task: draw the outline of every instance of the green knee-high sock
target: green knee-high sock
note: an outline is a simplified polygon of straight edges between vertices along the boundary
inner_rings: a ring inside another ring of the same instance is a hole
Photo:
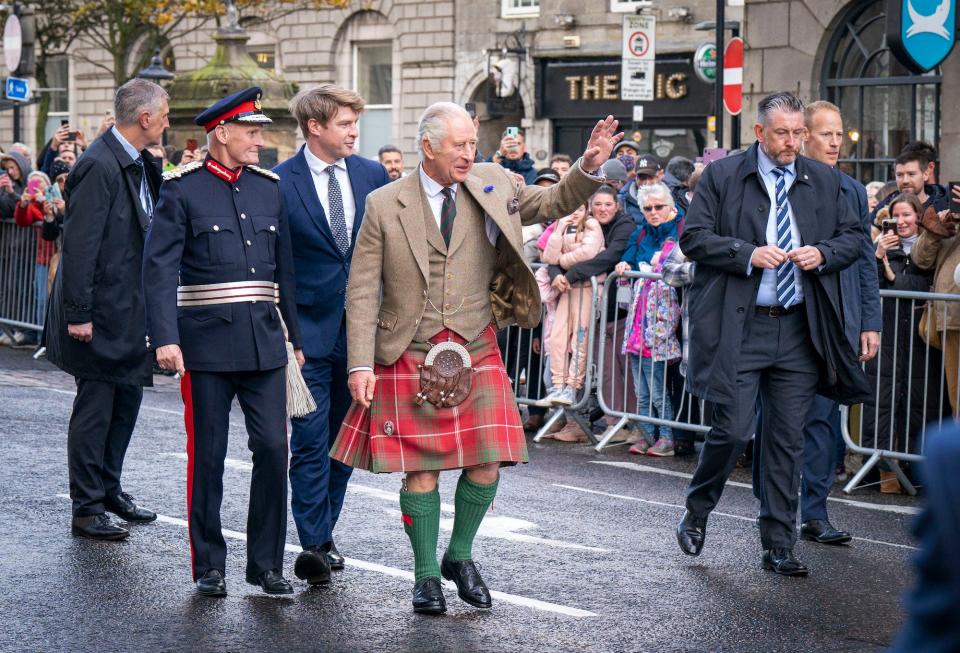
[[[438,540],[440,512],[440,496],[437,487],[432,492],[416,493],[400,490],[400,504],[405,532],[410,539],[414,554],[416,581],[431,577],[440,577],[440,571],[436,553]]]
[[[472,544],[479,527],[496,494],[499,480],[487,485],[479,484],[469,479],[466,473],[462,473],[459,480],[455,496],[455,512],[453,528],[450,542],[446,555],[451,561],[462,561],[472,559]]]

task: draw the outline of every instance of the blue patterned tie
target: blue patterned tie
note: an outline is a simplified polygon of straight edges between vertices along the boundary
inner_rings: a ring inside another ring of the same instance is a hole
[[[335,174],[336,166],[331,165],[325,169],[329,173],[328,194],[328,205],[330,226],[336,243],[341,253],[345,255],[350,247],[350,240],[346,224],[341,190]]]
[[[772,171],[776,177],[777,233],[777,246],[788,253],[792,248],[792,238],[789,213],[789,201],[787,195],[785,180],[786,169],[782,167],[776,167]],[[795,281],[795,264],[788,260],[776,268],[777,294],[778,300],[782,306],[787,307],[793,302],[796,294]]]
[[[138,157],[135,162],[139,169],[140,185],[140,198],[142,207],[148,219],[152,219],[153,207],[153,199],[150,192],[148,182],[146,178],[145,165],[142,157]]]

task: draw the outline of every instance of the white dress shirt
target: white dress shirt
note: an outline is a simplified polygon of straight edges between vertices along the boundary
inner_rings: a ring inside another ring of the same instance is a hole
[[[772,172],[776,165],[758,146],[758,169],[770,200],[770,208],[766,230],[767,244],[774,244],[778,243],[777,230],[777,217],[776,188],[777,176]],[[777,296],[777,269],[764,269],[757,297],[757,306],[777,306],[781,303]],[[790,221],[791,239],[791,249],[797,249],[803,245],[792,207],[788,202],[788,216]],[[795,294],[789,305],[798,304],[804,300],[801,272],[799,266],[794,266]],[[785,167],[786,171],[784,178],[786,192],[788,193],[796,179],[796,171],[795,162]]]
[[[433,179],[424,171],[422,166],[418,166],[418,171],[420,176],[421,184],[429,205],[437,223],[438,229],[441,227],[442,206],[444,198],[442,192],[445,187]],[[495,246],[500,230],[496,224],[489,216],[485,214],[485,232],[491,244]],[[456,202],[457,193],[459,188],[459,183],[455,183],[449,186],[453,193],[453,198]]]
[[[325,214],[328,225],[330,221],[329,198],[329,174],[326,168],[333,167],[341,192],[348,239],[352,238],[353,228],[356,212],[356,205],[345,161],[341,158],[332,164],[328,164],[317,157],[310,151],[309,146],[305,146],[303,150],[306,161],[312,175],[318,197]]]

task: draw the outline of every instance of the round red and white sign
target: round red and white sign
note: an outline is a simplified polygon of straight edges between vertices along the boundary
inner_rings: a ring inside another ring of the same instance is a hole
[[[732,115],[739,115],[742,110],[743,57],[744,49],[744,41],[737,36],[729,40],[724,50],[723,81],[723,101],[726,111]]]
[[[8,75],[13,75],[20,64],[22,49],[22,38],[21,25],[18,17],[11,13],[6,20],[4,27],[3,37],[4,61]]]

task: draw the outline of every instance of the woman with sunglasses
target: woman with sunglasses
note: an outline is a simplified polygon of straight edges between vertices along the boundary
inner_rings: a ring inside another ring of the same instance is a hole
[[[634,288],[634,300],[628,316],[623,348],[629,356],[637,395],[637,414],[667,420],[673,420],[673,410],[666,382],[667,365],[682,356],[677,333],[681,312],[676,290],[662,281],[649,279],[637,279]],[[678,218],[673,195],[664,183],[656,183],[638,189],[639,204],[644,214],[645,224],[638,226],[631,236],[626,251],[614,271],[619,275],[632,271],[659,273],[670,252],[677,244],[684,220]],[[645,435],[631,447],[630,454],[661,456],[674,456],[672,428],[641,421]]]

